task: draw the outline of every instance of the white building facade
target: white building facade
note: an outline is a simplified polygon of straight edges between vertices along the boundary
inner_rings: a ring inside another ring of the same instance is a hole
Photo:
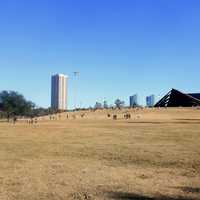
[[[67,88],[68,76],[67,76],[63,74],[56,74],[51,77],[51,108],[58,110],[67,110]]]

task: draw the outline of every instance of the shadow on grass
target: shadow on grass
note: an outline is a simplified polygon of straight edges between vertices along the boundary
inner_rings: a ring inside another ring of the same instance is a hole
[[[10,123],[6,120],[0,120],[0,123]]]
[[[200,121],[171,121],[161,122],[157,122],[153,121],[155,122],[149,121],[132,121],[127,123],[138,124],[200,124]]]
[[[200,193],[200,188],[192,187],[175,187],[178,189],[182,190],[183,192],[196,194]]]
[[[187,121],[200,121],[200,119],[195,118],[197,119],[193,118],[179,118],[174,120]]]
[[[195,198],[177,197],[162,196],[154,197],[150,197],[143,195],[136,194],[134,193],[120,192],[116,192],[110,191],[112,192],[106,192],[108,193],[108,197],[111,199],[120,200],[198,200]]]

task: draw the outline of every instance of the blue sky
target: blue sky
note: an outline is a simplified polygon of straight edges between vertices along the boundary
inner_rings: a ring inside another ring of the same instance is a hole
[[[128,96],[137,93],[142,104],[146,95],[155,94],[158,99],[173,87],[185,92],[200,92],[200,0],[194,0],[71,0],[8,0],[0,2],[0,90],[13,90],[18,91],[38,105],[46,107],[50,106],[50,76],[55,73],[64,73],[69,75],[69,106],[73,107],[74,101],[75,82],[72,71],[81,71],[77,84],[78,103],[84,106],[94,105],[95,101],[101,101],[105,98],[111,105],[116,98],[120,98],[128,102]]]

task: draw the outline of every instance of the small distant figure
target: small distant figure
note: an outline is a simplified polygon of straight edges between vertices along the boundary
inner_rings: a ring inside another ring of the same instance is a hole
[[[34,121],[36,125],[38,122],[37,118],[36,117]]]
[[[117,120],[117,115],[113,115],[113,120]]]
[[[131,119],[131,114],[128,113],[124,115],[124,118],[127,119]]]
[[[107,117],[110,118],[112,116],[109,114],[107,114]]]
[[[67,113],[66,117],[68,120],[69,117]]]
[[[17,117],[14,117],[13,119],[13,123],[14,125],[17,121]]]
[[[142,117],[139,115],[137,115],[137,119],[140,119]]]
[[[81,118],[84,118],[85,117],[85,113],[83,113],[82,115],[81,113]]]

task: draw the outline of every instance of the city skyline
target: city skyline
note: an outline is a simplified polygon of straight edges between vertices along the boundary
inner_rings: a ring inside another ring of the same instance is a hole
[[[121,91],[115,96],[112,97],[112,99],[105,96],[105,95],[97,99],[93,98],[95,97],[92,98],[93,100],[91,104],[86,104],[83,100],[83,98],[77,97],[76,101],[77,105],[77,109],[79,107],[87,107],[94,106],[95,102],[97,102],[97,101],[102,103],[106,100],[107,101],[109,105],[114,105],[114,101],[118,98],[125,101],[125,105],[128,106],[129,106],[130,102],[130,95],[132,90],[128,92],[127,95],[120,95],[122,94]],[[50,102],[45,105],[41,105],[37,104],[37,100],[35,101],[29,97],[27,97],[27,95],[23,93],[27,99],[33,100],[35,102],[38,107],[44,107],[46,108],[51,107],[51,87],[49,83],[49,76],[48,78],[48,90],[42,91],[41,91],[44,95],[44,93],[49,96],[50,101],[46,99],[42,99],[46,101],[46,102]],[[151,89],[145,92],[139,91],[134,91],[138,93],[137,96],[138,99],[138,96],[140,100],[137,99],[138,102],[138,105],[145,106],[146,106],[146,99],[147,95],[151,90]],[[68,109],[73,109],[74,107],[74,96],[71,94],[70,93],[68,100],[68,101],[72,103],[69,105]],[[157,102],[163,96],[165,92],[159,92],[155,95],[154,96],[155,100],[153,101]],[[73,74],[72,72],[70,77],[71,79],[71,83],[69,84],[70,88],[74,89],[74,85],[76,84],[77,80],[73,80]],[[19,90],[15,88],[11,89],[7,89],[5,88],[0,90],[10,90],[17,91],[21,93],[22,93],[23,87],[22,90]],[[173,88],[174,87],[170,88],[165,88],[163,91],[168,91],[168,90]],[[186,91],[189,92],[197,92],[199,91],[191,90]],[[76,88],[76,90],[80,91],[80,88]],[[81,82],[80,82],[77,84],[81,86]],[[57,74],[65,74],[63,73],[54,73]],[[35,88],[38,89],[39,89],[39,87]],[[161,89],[160,91],[162,91],[163,90]],[[45,76],[46,78],[48,77],[46,76]],[[66,77],[69,78],[69,76]]]
[[[74,92],[77,91],[77,106],[81,105],[84,107],[93,106],[96,101],[102,102],[105,98],[111,105],[118,97],[128,103],[130,94],[138,93],[141,100],[141,104],[145,106],[145,97],[149,94],[155,94],[157,101],[172,88],[176,88],[186,93],[200,92],[199,84],[200,62],[199,54],[200,40],[200,15],[199,11],[200,1],[172,0],[167,1],[155,0],[153,4],[150,0],[103,1],[77,1],[77,2],[58,0],[46,1],[22,1],[9,0],[11,1],[2,1],[0,9],[0,24],[1,28],[0,37],[0,90],[13,90],[18,91],[38,105],[44,107],[49,107],[51,95],[49,84],[49,78],[52,74],[61,73],[69,75],[69,109],[74,107]],[[80,75],[76,81],[73,75],[73,71],[80,71]]]

